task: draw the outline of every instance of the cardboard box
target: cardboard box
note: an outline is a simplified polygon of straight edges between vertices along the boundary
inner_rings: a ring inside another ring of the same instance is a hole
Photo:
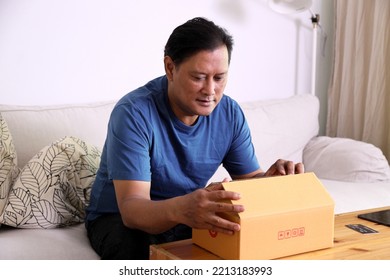
[[[207,250],[225,259],[272,259],[325,248],[333,247],[334,229],[334,201],[314,173],[298,174],[228,182],[223,184],[224,190],[237,192],[241,194],[241,199],[237,201],[227,201],[231,203],[244,205],[245,211],[238,214],[225,214],[221,216],[232,221],[240,222],[241,230],[233,235],[228,235],[207,230],[201,230],[193,229],[193,242]]]

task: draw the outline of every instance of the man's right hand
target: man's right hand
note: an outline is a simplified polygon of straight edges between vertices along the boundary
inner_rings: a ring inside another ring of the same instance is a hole
[[[240,213],[244,211],[244,205],[236,205],[222,201],[231,200],[240,200],[240,194],[235,192],[225,191],[217,184],[213,184],[212,188],[199,189],[191,193],[184,196],[178,197],[179,202],[177,206],[179,207],[177,213],[179,216],[178,220],[182,223],[194,228],[201,229],[207,229],[231,235],[240,230],[240,225],[220,217],[217,213],[230,212]]]

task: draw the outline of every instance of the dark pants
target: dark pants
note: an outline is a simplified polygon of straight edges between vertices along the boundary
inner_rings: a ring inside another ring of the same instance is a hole
[[[191,238],[192,231],[190,227],[183,225],[179,225],[161,234],[156,235],[152,235],[142,231],[125,227],[119,214],[111,214],[109,215],[104,215],[94,220],[87,223],[87,227],[88,237],[93,248],[102,259],[121,260],[129,259],[136,260],[142,260],[149,259],[149,246],[152,244],[157,244]]]

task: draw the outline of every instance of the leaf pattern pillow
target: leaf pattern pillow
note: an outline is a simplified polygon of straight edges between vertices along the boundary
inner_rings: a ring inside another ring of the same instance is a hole
[[[8,201],[3,213],[0,217],[0,223],[19,228],[56,228],[83,222],[85,217],[85,208],[89,202],[91,188],[100,162],[101,151],[97,147],[90,145],[75,137],[65,137],[40,150],[28,163],[22,170],[10,192]]]
[[[19,170],[17,166],[17,157],[13,141],[6,122],[0,113],[0,214],[1,214],[7,201],[9,191],[14,181],[18,174]]]

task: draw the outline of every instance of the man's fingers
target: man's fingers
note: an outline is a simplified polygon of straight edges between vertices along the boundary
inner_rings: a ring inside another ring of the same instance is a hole
[[[210,183],[207,187],[206,189],[205,187],[206,190],[212,192],[210,191],[223,190],[223,187],[221,183],[219,182],[214,182]]]
[[[221,190],[217,190],[219,191],[213,191],[208,193],[208,199],[213,201],[226,200],[236,200],[240,199],[240,194],[236,192],[227,191]]]
[[[209,228],[207,229],[231,235],[240,230],[240,225],[236,223],[233,223],[220,217],[216,216],[218,218],[214,218],[214,221],[213,221],[209,223]]]
[[[295,166],[295,172],[296,174],[300,174],[304,173],[304,167],[303,163],[297,163]]]
[[[239,213],[244,211],[244,206],[242,205],[236,205],[228,203],[219,202],[215,202],[212,210],[215,212],[234,212]]]
[[[296,164],[292,161],[284,160],[280,159],[275,162],[273,166],[271,166],[269,170],[266,172],[265,176],[285,175],[296,174],[304,173],[304,166],[301,162]]]
[[[222,182],[213,182],[208,185],[206,189],[207,190],[209,191],[224,190],[222,183],[225,183],[230,181],[229,178],[224,178]]]

